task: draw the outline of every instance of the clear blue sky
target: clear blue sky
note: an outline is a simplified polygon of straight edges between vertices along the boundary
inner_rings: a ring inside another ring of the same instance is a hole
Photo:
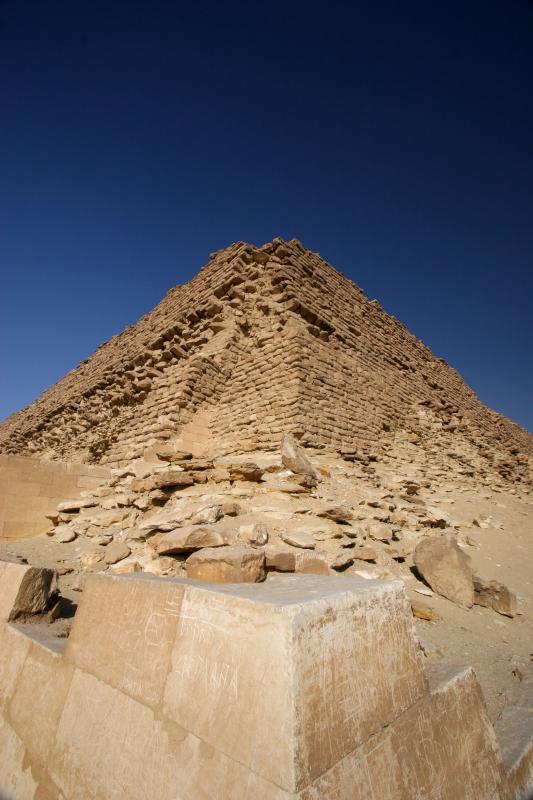
[[[0,419],[30,402],[106,340],[153,307],[171,286],[188,281],[206,261],[209,252],[241,239],[260,244],[278,235],[298,238],[347,275],[460,372],[485,403],[533,431],[532,307],[533,285],[533,5],[526,0],[378,2],[262,3],[89,0],[2,0],[0,8]]]

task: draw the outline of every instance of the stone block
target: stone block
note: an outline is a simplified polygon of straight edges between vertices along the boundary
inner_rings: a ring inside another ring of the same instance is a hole
[[[301,794],[301,800],[317,800],[331,796],[339,800],[351,800],[355,798],[378,798],[382,800],[411,800],[415,798],[438,798],[442,800],[503,800],[509,797],[503,786],[504,777],[491,725],[488,719],[478,684],[471,669],[458,670],[453,671],[440,681],[432,693],[424,697],[406,712],[319,778]]]
[[[47,762],[52,748],[58,723],[72,677],[73,667],[62,659],[61,655],[34,642],[31,646],[22,666],[9,707],[9,715],[13,728],[24,742],[32,757],[43,764]]]
[[[6,720],[0,717],[0,797],[10,800],[21,798],[28,800],[35,798],[38,785],[31,770],[27,768],[27,757],[25,745]]]
[[[525,793],[531,772],[531,747],[525,751],[514,730],[509,754],[513,775],[505,772],[473,671],[433,669],[429,689],[423,673],[405,591],[401,581],[363,581],[352,577],[278,576],[263,583],[216,586],[144,576],[113,577],[90,575],[63,656],[28,638],[20,627],[0,622],[0,797],[34,800],[198,800],[202,798],[277,800],[491,800],[514,800]]]
[[[76,669],[56,736],[54,751],[50,760],[50,772],[68,800],[87,798],[94,800],[145,800],[152,798],[159,800],[198,800],[202,798],[220,798],[226,800],[239,800],[248,796],[264,800],[291,800],[291,796],[263,779],[173,722],[158,715],[141,703],[85,673]]]
[[[185,565],[188,578],[213,583],[245,583],[261,581],[265,578],[265,555],[263,551],[259,551],[253,548],[241,546],[222,546],[220,547],[207,547],[195,553],[186,560]]]
[[[18,678],[31,645],[30,640],[24,636],[13,626],[0,622],[0,708],[5,708],[8,704],[11,698]]]
[[[101,576],[92,574],[86,578],[83,601],[77,611],[75,623],[65,650],[65,659],[149,706],[155,706],[160,702],[170,662],[170,654],[173,644],[184,588],[182,584],[146,575]]]
[[[188,587],[181,610],[180,625],[172,655],[172,667],[165,690],[164,711],[180,725],[287,791],[297,792],[417,700],[426,688],[412,633],[402,584],[302,576],[281,578],[254,586]],[[212,723],[220,713],[224,719],[224,731]],[[199,696],[206,698],[200,707],[193,699]],[[283,671],[275,667],[281,663],[286,665]]]

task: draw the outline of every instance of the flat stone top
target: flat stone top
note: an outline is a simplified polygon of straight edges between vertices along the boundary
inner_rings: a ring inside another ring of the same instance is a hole
[[[156,576],[132,574],[134,575],[114,576],[111,580],[135,582],[153,582],[162,583],[168,586],[184,586],[212,594],[219,594],[238,598],[260,604],[279,606],[289,606],[324,600],[331,600],[349,594],[361,597],[389,592],[396,593],[402,587],[402,582],[398,580],[385,581],[379,580],[371,580],[355,577],[347,577],[306,575],[296,576],[292,575],[280,576],[261,583],[214,584],[186,579],[167,579]]]
[[[16,631],[23,636],[35,642],[44,648],[51,651],[56,654],[62,654],[67,643],[67,638],[60,638],[52,634],[44,627],[38,624],[28,623],[9,623],[9,628]]]

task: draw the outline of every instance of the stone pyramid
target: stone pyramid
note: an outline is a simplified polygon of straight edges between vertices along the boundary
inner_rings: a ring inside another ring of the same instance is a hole
[[[442,472],[489,482],[531,484],[533,436],[510,421],[485,407],[458,374],[373,301],[369,301],[357,286],[296,240],[287,242],[278,238],[260,248],[240,242],[211,255],[210,261],[189,284],[173,288],[155,309],[101,347],[27,408],[15,414],[0,426],[0,452],[122,467],[168,439],[199,456],[209,450],[221,454],[278,448],[283,431],[293,433],[305,446],[334,451],[353,461],[391,460],[421,463],[426,474],[438,465]]]

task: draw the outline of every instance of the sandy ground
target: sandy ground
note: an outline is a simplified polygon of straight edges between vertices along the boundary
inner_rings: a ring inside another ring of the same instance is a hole
[[[465,551],[470,557],[475,572],[483,578],[497,580],[507,585],[517,596],[519,613],[513,618],[508,618],[483,607],[475,606],[471,609],[462,609],[440,596],[422,597],[409,588],[409,596],[420,599],[438,614],[440,619],[434,622],[417,621],[416,625],[421,641],[435,645],[442,652],[444,660],[458,664],[470,664],[474,666],[484,692],[490,716],[494,721],[506,705],[512,704],[514,693],[522,680],[533,677],[533,504],[521,501],[508,494],[493,493],[493,499],[485,499],[476,493],[455,494],[452,503],[450,496],[433,498],[448,516],[469,519],[481,516],[491,516],[503,525],[503,529],[470,527],[459,540],[467,538],[478,546],[466,546]]]

